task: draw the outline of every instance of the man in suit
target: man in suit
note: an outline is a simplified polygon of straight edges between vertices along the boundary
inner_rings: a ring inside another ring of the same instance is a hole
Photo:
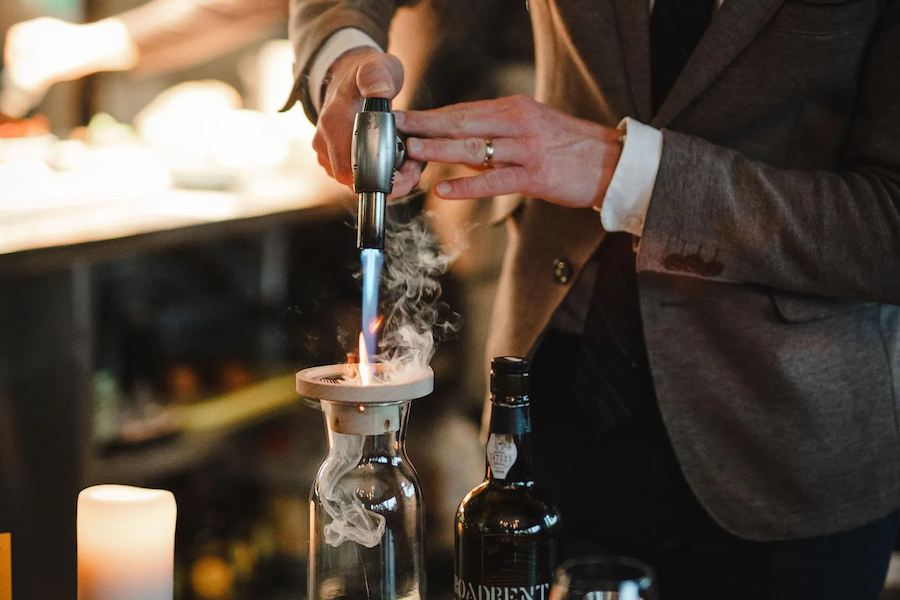
[[[556,490],[566,528],[567,554],[629,553],[656,566],[664,599],[878,598],[896,531],[900,489],[900,114],[900,0],[530,0],[537,68],[537,99],[509,98],[396,115],[412,158],[395,177],[396,194],[415,186],[423,160],[475,166],[474,176],[438,184],[436,194],[451,199],[518,193],[498,206],[497,218],[507,223],[509,242],[494,312],[489,355],[533,355],[537,390],[533,404],[539,475]],[[402,64],[381,50],[396,2],[385,0],[294,0],[290,27],[297,54],[295,95],[318,126],[314,143],[323,166],[339,180],[350,182],[350,130],[363,96],[393,97],[402,84]]]

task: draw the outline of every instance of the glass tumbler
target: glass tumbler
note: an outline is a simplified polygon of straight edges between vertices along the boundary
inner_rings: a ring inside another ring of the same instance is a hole
[[[565,562],[557,569],[553,586],[550,593],[550,600],[659,600],[652,570],[646,565],[632,558],[593,556],[573,559]]]

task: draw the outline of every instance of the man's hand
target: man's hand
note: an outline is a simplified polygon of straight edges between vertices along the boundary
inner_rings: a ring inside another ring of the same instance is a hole
[[[429,111],[396,112],[398,129],[412,136],[407,141],[408,154],[417,160],[466,165],[481,170],[477,175],[441,182],[435,189],[438,196],[448,199],[467,199],[515,193],[541,198],[559,205],[576,208],[601,205],[621,154],[618,130],[577,118],[545,106],[526,96],[516,96],[493,100],[463,103]],[[487,139],[491,141],[494,151],[491,165],[485,165]]]
[[[113,18],[86,25],[73,24],[57,19],[45,17],[17,24],[9,30],[5,44],[5,62],[13,82],[24,90],[34,93],[41,93],[54,83],[78,78],[99,71],[129,69],[136,63],[138,51],[123,23]]]
[[[329,72],[325,96],[317,124],[317,129],[312,146],[317,152],[319,164],[333,177],[341,183],[352,185],[352,174],[351,143],[354,120],[357,113],[362,110],[364,98],[373,97],[393,99],[401,89],[403,82],[403,66],[395,56],[371,48],[356,48],[345,53],[335,61]],[[421,164],[409,159],[395,175],[392,196],[406,195],[418,183],[421,173]],[[310,93],[318,93],[315,89]]]

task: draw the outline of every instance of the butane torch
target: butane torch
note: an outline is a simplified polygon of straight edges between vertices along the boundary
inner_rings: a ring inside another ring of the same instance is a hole
[[[395,122],[388,98],[366,98],[362,112],[357,113],[354,125],[351,150],[352,160],[353,187],[358,196],[359,205],[358,224],[358,248],[382,250],[384,246],[386,198],[392,192],[394,171],[400,167],[406,157],[402,140],[398,137]]]

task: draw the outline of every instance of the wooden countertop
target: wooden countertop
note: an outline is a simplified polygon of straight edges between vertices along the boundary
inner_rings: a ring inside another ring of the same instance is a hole
[[[82,203],[69,206],[31,210],[0,212],[0,275],[23,274],[66,268],[77,261],[96,261],[242,231],[254,231],[291,221],[346,216],[356,199],[348,188],[332,180],[317,167],[296,175],[261,178],[241,193],[169,189],[153,194],[150,200],[137,201]]]

